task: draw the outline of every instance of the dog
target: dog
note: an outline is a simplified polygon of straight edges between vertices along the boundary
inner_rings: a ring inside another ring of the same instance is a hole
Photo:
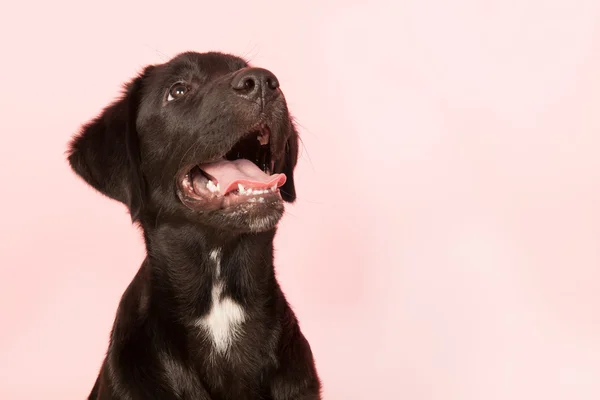
[[[254,67],[238,56],[217,52],[185,52],[164,63],[148,66],[124,86],[122,96],[102,110],[101,114],[83,126],[68,144],[67,159],[75,174],[100,193],[125,205],[134,224],[142,229],[147,256],[120,300],[111,333],[107,352],[88,400],[189,399],[200,400],[321,400],[321,383],[311,349],[276,279],[273,263],[273,240],[286,203],[295,202],[294,172],[298,160],[299,136],[276,76],[267,69]]]

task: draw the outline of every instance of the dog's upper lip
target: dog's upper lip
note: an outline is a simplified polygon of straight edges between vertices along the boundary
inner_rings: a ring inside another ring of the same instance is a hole
[[[223,153],[218,153],[205,158],[201,161],[187,166],[181,169],[176,177],[180,180],[195,166],[199,165],[216,163],[225,160],[227,155],[237,143],[249,135],[257,134],[257,139],[261,146],[265,146],[271,144],[271,128],[265,122],[259,122],[248,129],[240,136],[233,146]]]
[[[260,122],[255,125],[251,128],[245,131],[245,133],[241,135],[236,143],[248,136],[254,134],[258,133],[257,138],[258,142],[263,146],[270,144],[271,138],[271,130],[268,124]],[[203,160],[201,163],[194,164],[194,165],[207,164],[218,162],[224,160],[228,152],[232,150],[230,147],[225,153],[212,156]],[[179,172],[181,176],[185,175],[193,165]]]

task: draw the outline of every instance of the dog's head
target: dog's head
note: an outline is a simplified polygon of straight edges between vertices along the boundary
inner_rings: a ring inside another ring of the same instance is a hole
[[[188,221],[230,231],[255,232],[273,229],[283,214],[283,201],[293,202],[296,198],[293,174],[298,154],[298,136],[276,77],[266,69],[252,68],[240,58],[220,53],[184,53],[163,64],[146,67],[142,73],[126,85],[122,98],[106,108],[99,116],[87,124],[70,144],[68,159],[73,170],[89,184],[106,196],[124,203],[129,209],[133,221],[154,221],[159,217],[183,218]]]

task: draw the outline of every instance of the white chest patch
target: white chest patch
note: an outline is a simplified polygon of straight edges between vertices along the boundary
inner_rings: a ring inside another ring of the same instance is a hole
[[[196,321],[195,325],[205,330],[212,340],[215,350],[220,353],[225,353],[228,349],[238,333],[239,329],[245,318],[245,314],[243,308],[233,300],[227,297],[221,298],[223,284],[220,279],[220,249],[211,250],[210,258],[215,264],[215,278],[212,290],[212,303],[210,312],[208,314]]]

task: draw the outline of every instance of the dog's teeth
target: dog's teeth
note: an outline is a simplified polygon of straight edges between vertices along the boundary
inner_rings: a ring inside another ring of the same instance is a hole
[[[269,191],[273,191],[277,188],[275,184],[272,188],[263,189],[259,189],[245,188],[242,184],[238,184],[238,188],[239,194],[250,196],[251,195],[259,195],[268,193]]]
[[[264,197],[260,197],[259,199],[258,197],[258,201],[262,203],[263,202],[265,201]]]
[[[215,193],[220,191],[219,184],[215,185],[213,181],[209,180],[206,186],[207,186],[207,188],[210,192]]]
[[[271,191],[275,191],[277,188],[277,184],[273,185],[270,189]]]

